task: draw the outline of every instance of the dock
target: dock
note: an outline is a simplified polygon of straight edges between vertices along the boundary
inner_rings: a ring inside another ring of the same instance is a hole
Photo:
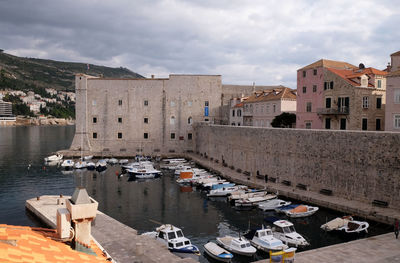
[[[99,211],[97,211],[96,217],[91,229],[92,236],[94,240],[104,252],[111,257],[114,262],[123,263],[157,263],[161,262],[180,263],[190,263],[197,262],[192,259],[182,259],[169,252],[167,248],[163,246],[155,240],[145,236],[138,235],[136,230],[126,225]],[[51,228],[56,228],[56,212],[58,208],[66,208],[65,200],[70,198],[70,196],[43,195],[39,197],[33,198],[26,201],[26,209],[33,214],[46,225]]]
[[[192,153],[187,153],[186,158],[190,159],[209,170],[216,172],[222,177],[238,184],[243,184],[252,187],[266,190],[290,198],[306,202],[341,212],[361,217],[370,220],[386,224],[393,225],[395,218],[400,219],[400,210],[391,208],[386,208],[374,206],[371,204],[355,200],[351,200],[333,195],[329,196],[316,192],[299,189],[279,183],[267,182],[263,179],[257,178],[255,175],[251,176],[245,175],[222,165],[200,156]]]

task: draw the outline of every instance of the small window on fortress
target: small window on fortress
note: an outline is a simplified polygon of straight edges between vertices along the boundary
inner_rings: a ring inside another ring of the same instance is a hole
[[[97,123],[97,117],[93,117],[93,123]]]
[[[122,133],[118,133],[118,139],[122,139]]]
[[[148,106],[148,100],[144,100],[144,106]]]
[[[122,100],[119,100],[118,103],[119,106],[123,105],[122,104]]]
[[[92,135],[93,139],[96,139],[97,137],[97,133],[95,131]]]
[[[96,100],[93,100],[92,102],[92,106],[96,106]]]
[[[188,133],[188,140],[192,140],[192,133]]]
[[[188,101],[187,104],[190,108],[192,105],[192,101]]]
[[[148,139],[149,135],[148,137],[148,133],[144,133],[144,139]]]
[[[173,116],[171,116],[170,120],[170,124],[173,125],[175,124],[175,117]]]
[[[148,123],[149,121],[147,117],[144,118],[144,123]]]
[[[188,120],[188,124],[192,124],[193,122],[192,117],[189,117]]]
[[[171,133],[170,135],[171,139],[175,139],[175,133]]]
[[[208,107],[209,105],[209,101],[205,101],[205,106]]]
[[[118,123],[122,123],[122,118],[120,117],[118,117]]]
[[[175,106],[175,102],[173,101],[170,102],[171,107],[174,107]]]

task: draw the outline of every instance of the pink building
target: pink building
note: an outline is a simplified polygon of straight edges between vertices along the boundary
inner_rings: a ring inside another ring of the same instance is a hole
[[[319,129],[323,129],[323,119],[317,113],[317,108],[324,108],[324,97],[323,99],[324,84],[326,76],[326,72],[328,68],[339,69],[353,69],[358,67],[345,62],[322,59],[302,68],[297,71],[297,102],[296,113],[297,117],[296,124],[296,128]]]
[[[400,132],[400,50],[398,52],[391,54],[391,65],[389,74],[387,76],[386,101],[385,114],[385,131],[395,131]]]

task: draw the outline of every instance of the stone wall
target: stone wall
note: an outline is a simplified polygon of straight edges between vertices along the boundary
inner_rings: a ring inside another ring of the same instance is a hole
[[[258,174],[267,175],[270,180],[274,180],[278,183],[285,181],[290,182],[294,188],[299,184],[307,186],[308,190],[318,192],[322,189],[328,189],[336,196],[363,201],[369,203],[376,199],[388,202],[391,207],[400,208],[400,133],[347,131],[285,129],[221,126],[217,125],[195,124],[196,141],[195,152],[226,164],[236,170],[240,169],[244,172],[249,172],[254,176]]]

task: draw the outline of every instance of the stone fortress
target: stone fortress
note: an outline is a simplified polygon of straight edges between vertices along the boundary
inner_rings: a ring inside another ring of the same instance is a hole
[[[324,189],[339,197],[358,200],[371,204],[375,200],[383,201],[393,208],[400,208],[400,134],[391,132],[336,131],[324,130],[281,129],[219,125],[229,123],[226,108],[231,98],[239,97],[259,90],[256,86],[243,86],[221,85],[221,75],[171,75],[167,78],[133,79],[106,79],[80,74],[76,76],[76,133],[68,155],[91,154],[97,156],[131,157],[137,155],[147,155],[158,156],[194,154],[240,170],[251,176],[261,175],[274,182],[290,185],[295,189],[300,186],[307,191],[318,191]]]

